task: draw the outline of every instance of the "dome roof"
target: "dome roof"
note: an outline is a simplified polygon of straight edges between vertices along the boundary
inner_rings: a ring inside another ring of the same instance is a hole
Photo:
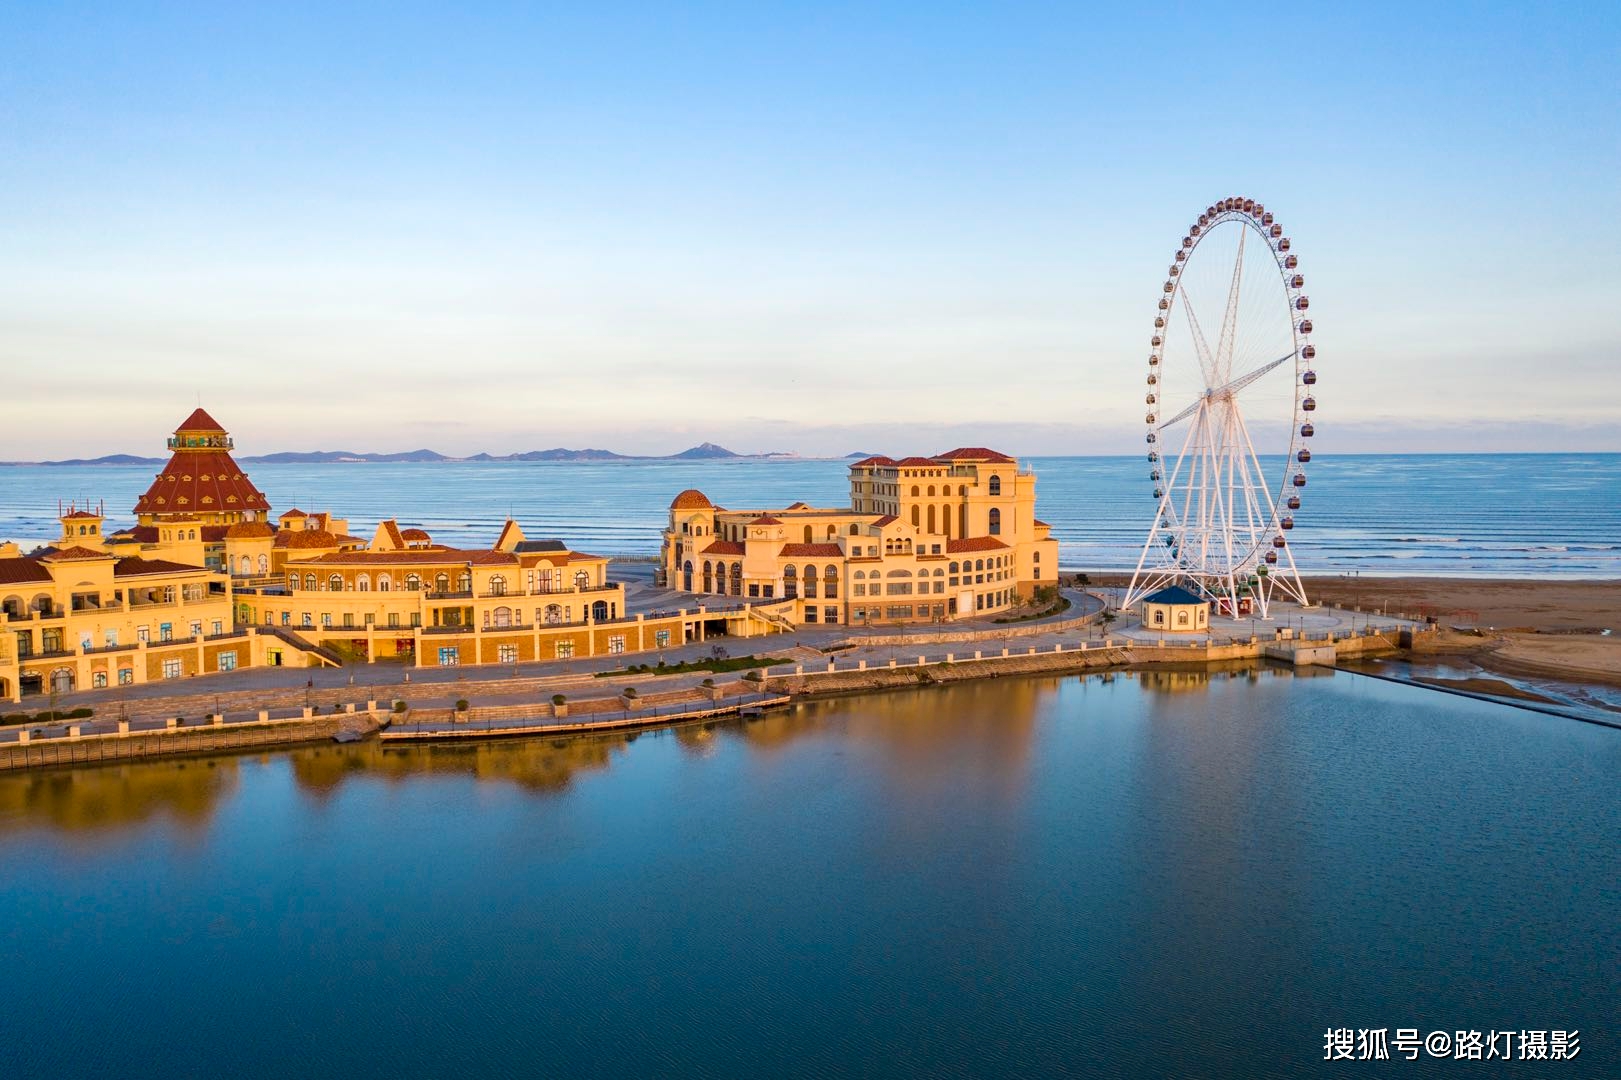
[[[669,506],[673,510],[690,509],[704,509],[713,508],[713,504],[702,492],[695,489],[686,489],[678,494]]]

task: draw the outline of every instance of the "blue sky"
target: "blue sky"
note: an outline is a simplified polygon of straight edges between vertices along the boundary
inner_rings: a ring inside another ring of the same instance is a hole
[[[1621,449],[1621,184],[1617,183],[1621,41],[1614,6],[1153,8],[1152,15],[1071,5],[500,5],[190,6],[9,4],[0,13],[0,396],[6,400],[0,459],[159,450],[164,432],[200,399],[251,450],[436,448],[450,453],[587,445],[665,453],[708,438],[744,451],[930,451],[971,442],[1028,454],[1137,452],[1146,341],[1166,264],[1189,220],[1217,196],[1246,193],[1266,201],[1296,240],[1317,320],[1321,449]]]

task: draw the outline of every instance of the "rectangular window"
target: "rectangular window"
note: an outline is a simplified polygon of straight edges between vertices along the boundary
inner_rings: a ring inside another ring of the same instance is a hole
[[[853,596],[865,596],[866,592],[866,585],[862,583],[855,583],[853,586]]]
[[[281,625],[286,626],[291,626],[291,611],[283,611],[281,614]]]
[[[352,628],[354,625],[354,617],[352,612],[344,612],[342,615],[342,624],[344,628]]]
[[[211,633],[214,635],[218,635],[222,633],[222,620],[214,620],[211,625],[212,627]]]
[[[853,609],[852,614],[852,620],[858,622],[866,621],[867,613],[865,608],[858,607]]]
[[[516,663],[518,659],[518,647],[514,644],[502,644],[498,646],[498,661],[501,663]]]
[[[886,610],[886,617],[890,619],[903,619],[912,617],[912,607],[908,605],[903,606],[889,606]]]
[[[172,624],[164,623],[159,625],[159,641],[168,641],[172,640],[173,636]]]
[[[410,625],[413,627],[420,627],[421,623],[421,616],[420,612],[414,612],[411,616],[411,620]]]
[[[199,637],[202,633],[202,622],[199,620],[195,621],[191,621],[189,625],[189,633],[191,637]]]
[[[224,651],[217,655],[217,666],[219,671],[228,671],[235,670],[237,666],[237,652],[233,650],[231,651]]]
[[[655,632],[655,647],[662,648],[669,646],[670,642],[670,630],[659,630]]]
[[[438,654],[439,666],[459,666],[459,648],[454,646],[439,647]]]
[[[931,547],[931,554],[936,555],[941,554],[941,545],[937,544],[933,544]]]
[[[182,661],[179,659],[165,659],[162,663],[162,677],[167,680],[179,678],[182,673]]]
[[[330,628],[332,625],[332,618],[331,613],[321,613],[321,624],[323,628]]]
[[[387,615],[387,626],[390,628],[397,628],[399,625],[399,614],[396,612],[389,612]]]
[[[313,625],[313,621],[311,613],[306,612],[302,614],[302,628],[311,628]]]
[[[574,655],[574,642],[570,639],[556,642],[555,650],[556,656],[563,659],[570,658]]]
[[[105,630],[104,637],[106,647],[115,647],[118,643],[118,631],[114,629]]]
[[[824,623],[838,623],[838,608],[834,606],[828,606],[823,609]]]
[[[817,623],[817,609],[813,606],[806,606],[804,613],[804,622],[809,623]]]
[[[117,680],[120,685],[129,685],[134,683],[134,676],[133,669],[127,668],[120,668],[117,675]]]
[[[768,583],[763,586],[763,596],[766,598],[771,598],[774,594],[774,584]]]
[[[625,637],[622,635],[615,635],[609,637],[609,650],[610,654],[622,654],[625,650]]]
[[[759,597],[760,593],[760,587],[758,583],[750,583],[748,587],[748,595],[751,597]]]

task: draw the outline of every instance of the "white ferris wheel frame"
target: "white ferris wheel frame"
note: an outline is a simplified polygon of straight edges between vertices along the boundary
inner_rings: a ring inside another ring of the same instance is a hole
[[[1286,597],[1309,603],[1285,533],[1293,527],[1293,509],[1285,506],[1305,485],[1306,443],[1315,406],[1309,307],[1290,240],[1263,205],[1246,198],[1228,198],[1208,208],[1185,235],[1160,299],[1149,364],[1148,455],[1157,498],[1156,514],[1122,606],[1131,607],[1147,594],[1178,583],[1214,602],[1218,613],[1237,615],[1246,596],[1258,618],[1269,618],[1272,599]],[[1266,244],[1278,270],[1291,333],[1292,351],[1235,377],[1231,371],[1245,243],[1252,231]],[[1214,352],[1206,343],[1191,302],[1183,291],[1181,270],[1192,260],[1199,244],[1220,225],[1237,221],[1242,227],[1223,321]],[[1275,488],[1269,485],[1238,403],[1240,391],[1291,360],[1293,364],[1293,408],[1282,476]],[[1156,391],[1164,341],[1177,308],[1181,307],[1204,380],[1204,392],[1170,418],[1162,417]],[[1189,421],[1173,467],[1164,452],[1175,427]],[[1267,552],[1275,553],[1276,563],[1267,562]]]

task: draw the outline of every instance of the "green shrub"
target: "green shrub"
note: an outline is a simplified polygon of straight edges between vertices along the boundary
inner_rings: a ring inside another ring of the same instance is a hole
[[[554,706],[561,706],[565,704],[567,699],[564,694],[559,693],[553,695],[551,700]]]
[[[403,700],[394,700],[392,707],[392,711],[395,713],[404,713],[407,709],[407,703]]]
[[[638,691],[633,687],[627,687],[622,692],[622,696],[628,699],[633,699],[638,697]]]
[[[745,681],[756,682],[762,682],[764,677],[762,672],[758,670],[751,670],[742,677]]]
[[[455,704],[456,711],[461,712],[466,712],[469,707],[469,703],[467,699],[463,698],[457,700]]]
[[[707,688],[714,688],[716,684],[714,679],[712,678],[706,678],[702,681],[702,685]]]
[[[69,711],[66,715],[68,718],[77,719],[90,718],[94,713],[94,709],[87,707],[80,707]]]

